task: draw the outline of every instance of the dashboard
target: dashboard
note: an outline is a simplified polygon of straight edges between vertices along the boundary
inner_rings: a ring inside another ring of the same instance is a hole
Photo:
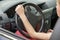
[[[15,13],[15,9],[17,5],[25,2],[27,3],[33,3],[37,5],[43,10],[45,10],[56,6],[56,3],[55,5],[56,1],[54,0],[43,0],[45,1],[40,0],[34,1],[36,0],[29,1],[31,0],[26,1],[28,0],[16,0],[18,1],[14,0],[8,0],[10,1],[6,0],[2,0],[1,2],[0,0],[0,10],[7,14],[9,18],[12,18],[13,17]],[[34,2],[32,2],[32,1],[33,1]],[[51,4],[51,5],[50,6],[50,4]]]

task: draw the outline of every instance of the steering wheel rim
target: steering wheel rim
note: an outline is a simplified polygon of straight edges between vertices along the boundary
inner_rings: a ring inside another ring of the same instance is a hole
[[[44,24],[45,24],[45,20],[44,15],[41,10],[40,7],[39,7],[36,5],[32,3],[26,3],[22,4],[25,10],[25,6],[29,5],[35,7],[36,8],[38,12],[42,14],[42,24],[40,28],[39,32],[41,32]],[[15,21],[17,25],[18,30],[26,37],[28,38],[32,38],[28,35],[30,34],[26,35],[28,34],[24,32],[19,26],[17,20],[18,22],[17,18],[18,19],[17,13],[15,16]],[[21,18],[20,21],[22,21]]]

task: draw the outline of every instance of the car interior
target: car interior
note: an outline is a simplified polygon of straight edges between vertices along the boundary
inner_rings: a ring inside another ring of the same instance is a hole
[[[34,40],[36,39],[31,38],[27,32],[21,19],[16,13],[15,10],[16,6],[17,6],[21,4],[22,4],[25,9],[25,14],[27,18],[37,33],[38,32],[45,32],[45,33],[49,30],[47,29],[51,29],[54,30],[50,39],[51,40],[60,40],[59,35],[60,37],[59,32],[60,34],[59,27],[60,29],[59,25],[60,27],[59,23],[60,25],[60,20],[59,22],[60,18],[58,18],[56,10],[56,0],[0,0],[0,36],[1,40]]]

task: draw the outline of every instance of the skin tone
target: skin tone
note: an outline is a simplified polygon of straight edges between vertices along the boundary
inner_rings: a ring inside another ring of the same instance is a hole
[[[47,33],[40,32],[36,32],[32,26],[29,22],[26,16],[25,17],[24,9],[22,5],[18,5],[15,10],[16,12],[20,17],[27,31],[32,38],[44,40],[49,40],[51,36],[53,30],[50,29],[50,31],[49,29]],[[57,1],[57,7],[56,5],[57,10],[57,14],[60,18],[60,8],[59,8],[60,6]],[[39,36],[38,37],[38,35],[39,35]]]
[[[57,14],[60,18],[60,5],[57,1],[57,7],[56,5],[57,13]]]

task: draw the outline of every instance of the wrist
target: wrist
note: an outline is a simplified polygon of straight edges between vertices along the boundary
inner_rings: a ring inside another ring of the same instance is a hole
[[[23,15],[19,15],[19,16],[21,19],[25,19],[26,18],[25,14],[21,14]]]

